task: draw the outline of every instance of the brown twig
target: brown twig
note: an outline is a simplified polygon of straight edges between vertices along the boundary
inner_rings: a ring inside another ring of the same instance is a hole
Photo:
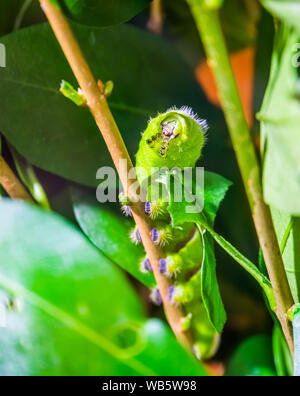
[[[0,183],[9,196],[13,199],[21,200],[34,203],[30,195],[19,180],[6,162],[4,158],[0,154]]]
[[[294,351],[292,326],[288,320],[287,313],[294,303],[284,266],[278,242],[274,228],[269,208],[264,201],[262,190],[260,166],[243,110],[236,82],[233,73],[219,19],[218,11],[205,8],[200,0],[187,0],[190,6],[205,48],[209,64],[214,74],[234,148],[237,158],[250,205],[256,229],[277,303],[276,314],[280,322],[292,355]]]
[[[117,170],[126,194],[130,197],[131,192],[130,189],[136,181],[128,178],[128,173],[133,167],[131,160],[117,125],[113,117],[104,94],[100,89],[96,81],[73,33],[67,20],[63,14],[59,6],[48,0],[39,0],[42,8],[47,17],[60,45],[87,100],[87,104],[102,134]],[[133,216],[141,236],[145,250],[150,260],[156,281],[159,288],[166,314],[170,324],[177,338],[183,345],[191,350],[193,343],[190,332],[183,332],[181,326],[181,319],[184,315],[183,311],[178,307],[168,301],[168,289],[171,283],[164,275],[160,274],[159,267],[159,261],[164,255],[160,248],[154,245],[151,238],[151,234],[152,226],[150,220],[146,217],[141,202],[132,205]],[[120,159],[127,161],[127,169],[120,165]]]

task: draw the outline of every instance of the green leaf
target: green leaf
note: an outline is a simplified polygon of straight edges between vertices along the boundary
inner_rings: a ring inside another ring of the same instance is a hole
[[[298,197],[300,193],[300,152],[299,125],[300,121],[299,112],[299,69],[298,65],[300,32],[292,26],[290,20],[278,14],[286,22],[280,24],[276,30],[275,43],[273,53],[270,79],[259,118],[261,122],[262,144],[263,176],[264,194],[266,202],[271,206],[273,219],[278,239],[282,249],[285,268],[295,303],[299,302],[300,258],[298,250],[299,242],[299,222],[300,206]],[[295,2],[286,1],[281,3],[274,1],[265,3],[285,10],[293,18],[293,8],[295,15],[297,6]]]
[[[300,3],[296,0],[261,0],[264,7],[271,13],[278,18],[291,25],[299,29],[300,7]]]
[[[110,335],[116,326],[143,319],[141,304],[124,276],[103,256],[94,248],[69,224],[57,216],[40,210],[30,205],[1,200],[0,205],[1,218],[0,233],[0,284],[2,289],[7,291],[9,298],[23,300],[24,307],[19,314],[10,309],[7,313],[7,327],[1,329],[0,338],[1,351],[0,364],[0,373],[5,374],[29,375],[94,374],[101,372],[112,373],[120,363]],[[126,362],[121,363],[120,372],[128,371]],[[101,363],[104,358],[106,366]]]
[[[156,283],[152,274],[143,274],[139,268],[139,264],[145,254],[143,248],[132,243],[129,237],[130,229],[134,226],[133,222],[127,219],[123,216],[119,216],[110,208],[106,205],[102,205],[97,202],[95,193],[89,192],[79,188],[72,187],[71,192],[73,203],[73,207],[76,219],[82,230],[92,242],[96,246],[108,257],[114,262],[120,266],[148,287],[154,287]]]
[[[155,319],[147,321],[143,328],[145,334],[148,338],[149,343],[141,355],[141,361],[145,364],[149,364],[154,367],[159,374],[163,376],[170,376],[168,375],[179,376],[185,375],[192,376],[207,376],[208,374],[203,365],[195,360],[194,356],[188,353],[179,345],[174,336],[166,325],[162,321]]]
[[[211,225],[213,225],[218,209],[228,190],[232,183],[223,177],[212,172],[204,171],[204,196],[197,197],[200,204],[204,203],[204,211],[207,219]],[[181,202],[175,202],[171,197],[170,208],[169,208],[172,214],[172,220],[174,225],[181,224],[184,222],[194,222],[195,218],[195,213],[190,213],[187,209],[191,204],[184,200]],[[194,189],[192,185],[187,185],[191,182],[187,179],[184,187],[187,194]],[[199,186],[198,190],[203,196],[202,186]]]
[[[241,344],[235,352],[229,364],[226,375],[229,376],[276,376],[273,360],[272,351],[272,344],[271,337],[264,335],[258,335],[248,339]]]
[[[222,176],[211,172],[206,171],[204,181],[205,185],[204,186],[204,210],[207,218],[213,226],[218,210],[229,188],[233,183]]]
[[[203,234],[204,241],[205,255],[201,270],[202,296],[204,304],[211,322],[215,328],[218,333],[221,333],[225,324],[227,320],[227,316],[224,307],[220,293],[217,276],[216,269],[216,261],[214,251],[214,242],[212,237],[207,233]]]
[[[300,34],[292,28],[282,25],[277,30],[275,40],[270,79],[259,118],[261,122],[263,173],[264,196],[267,203],[276,208],[296,216],[300,214],[300,202],[298,198],[300,194],[300,149],[299,126],[300,121],[299,104],[299,84],[298,71],[295,62],[299,59],[295,45],[300,42]]]
[[[6,326],[0,328],[0,371],[2,375],[150,375],[158,374],[175,375],[180,371],[184,375],[206,375],[205,371],[177,342],[168,328],[158,321],[145,322],[140,302],[123,274],[96,249],[72,226],[60,217],[27,204],[18,203],[3,199],[0,203],[1,220],[0,229],[0,303],[1,319]]]
[[[150,4],[151,0],[116,0],[112,1],[102,0],[62,0],[63,3],[71,18],[78,22],[92,26],[108,26],[120,24],[127,21],[132,18]]]
[[[265,199],[272,209],[273,220],[279,242],[282,248],[284,264],[291,289],[295,302],[299,302],[300,268],[299,270],[300,258],[298,250],[299,242],[299,222],[300,206],[298,197],[300,193],[300,181],[299,172],[300,168],[299,111],[299,78],[297,64],[299,58],[296,46],[300,39],[300,32],[284,23],[277,28],[273,53],[270,79],[259,118],[261,121],[262,143],[263,177]],[[287,2],[283,2],[287,6]]]
[[[283,250],[283,257],[285,269],[295,303],[300,303],[300,270],[299,266],[300,260],[300,217],[293,217],[286,213],[272,207],[272,216],[276,231],[279,242],[282,246]]]
[[[0,130],[16,149],[33,164],[43,169],[80,183],[91,186],[97,186],[96,172],[99,167],[112,165],[112,161],[97,127],[88,109],[78,108],[58,91],[62,79],[77,87],[76,81],[48,24],[44,24],[22,30],[2,38],[1,42],[7,46],[7,68],[0,70],[0,105],[1,111]],[[186,65],[176,50],[164,40],[132,26],[123,25],[110,28],[90,28],[73,24],[73,30],[96,77],[104,81],[113,80],[115,87],[109,103],[131,155],[136,154],[141,132],[150,116],[171,106],[198,103],[203,97],[190,69]]]

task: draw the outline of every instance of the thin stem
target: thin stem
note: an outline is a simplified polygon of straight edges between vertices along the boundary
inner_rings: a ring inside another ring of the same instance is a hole
[[[161,34],[163,29],[163,24],[164,20],[163,9],[162,0],[153,0],[150,7],[150,17],[147,26],[149,30],[156,34]]]
[[[277,306],[274,295],[272,287],[270,282],[258,269],[251,261],[244,256],[232,245],[220,235],[211,228],[206,226],[208,232],[211,234],[214,239],[229,255],[249,273],[259,284],[263,290],[268,300],[271,309],[275,312]]]
[[[50,206],[46,193],[43,187],[38,179],[34,169],[32,165],[17,152],[13,147],[9,145],[9,148],[11,153],[19,176],[24,185],[27,187],[35,201],[44,209],[49,210]]]
[[[282,256],[284,252],[288,241],[292,230],[294,225],[294,219],[292,216],[291,218],[288,225],[283,237],[280,248],[281,252]]]
[[[11,153],[19,176],[21,180],[28,189],[35,200],[43,209],[50,210],[50,205],[46,193],[43,187],[37,178],[36,173],[32,165],[15,150],[13,146],[9,145],[9,148]],[[26,0],[22,5],[16,19],[14,24],[13,31],[17,31],[21,26],[25,15],[34,0]]]
[[[19,29],[21,27],[24,17],[26,13],[33,1],[34,0],[26,0],[22,5],[18,14],[15,21],[13,30],[15,31]]]
[[[128,196],[132,198],[131,189],[135,189],[136,184],[136,180],[128,178],[128,173],[133,167],[131,160],[117,125],[113,117],[104,94],[99,87],[81,50],[68,22],[57,3],[52,0],[39,0],[42,8],[46,15],[61,47],[86,98],[90,110],[102,134],[117,170],[124,188],[124,193]],[[148,218],[146,218],[143,206],[140,202],[132,204],[133,216],[139,230],[145,250],[150,260],[156,281],[159,288],[168,320],[178,340],[185,346],[191,350],[193,345],[192,337],[190,332],[183,332],[181,325],[181,319],[184,315],[183,311],[168,300],[168,290],[171,282],[159,272],[159,261],[164,255],[163,251],[158,247],[153,244],[151,237],[152,224]],[[122,166],[120,160],[126,161],[126,167]],[[132,201],[134,202],[135,198],[134,195]]]
[[[24,187],[6,162],[4,158],[0,155],[0,184],[11,198],[25,201],[34,203],[33,202],[32,198]]]
[[[203,6],[203,2],[199,0],[187,0],[190,6],[206,51],[209,64],[213,71],[236,155],[244,183],[259,240],[264,256],[271,283],[273,288],[277,304],[276,312],[291,351],[293,354],[293,338],[292,329],[287,318],[287,312],[294,304],[284,267],[283,262],[273,224],[269,207],[264,202],[262,191],[260,167],[248,126],[246,121],[236,83],[233,73],[219,19],[218,11],[209,9]]]

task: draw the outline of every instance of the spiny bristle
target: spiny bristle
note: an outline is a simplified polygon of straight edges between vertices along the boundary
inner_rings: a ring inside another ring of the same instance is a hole
[[[152,241],[156,244],[161,246],[162,247],[166,246],[170,241],[172,238],[172,234],[167,230],[163,229],[159,230],[155,228],[153,228],[151,234]]]
[[[122,213],[127,217],[132,217],[132,211],[130,207],[131,206],[126,205],[122,205],[121,208]]]
[[[171,277],[177,277],[180,273],[182,270],[183,269],[179,267],[172,256],[168,256],[167,259],[167,269],[166,276]]]
[[[166,247],[164,246],[168,245],[172,238],[172,234],[167,230],[163,229],[159,231],[161,232],[160,233],[159,244],[162,247]]]
[[[158,202],[157,203],[153,202],[155,203],[151,203],[151,209],[150,216],[153,221],[164,214],[164,211],[162,207],[162,204]]]
[[[209,127],[206,120],[201,118],[195,113],[191,107],[187,106],[183,106],[179,108],[178,108],[175,106],[173,106],[166,111],[165,114],[172,111],[178,112],[188,116],[198,123],[203,129],[205,133],[208,131]]]

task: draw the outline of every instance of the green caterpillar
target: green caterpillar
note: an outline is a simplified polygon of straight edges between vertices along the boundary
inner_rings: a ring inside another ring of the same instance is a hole
[[[185,223],[178,227],[172,227],[171,218],[168,212],[168,202],[160,193],[154,202],[150,197],[153,187],[152,183],[147,192],[148,199],[145,204],[145,213],[152,218],[154,225],[152,232],[153,243],[159,245],[163,248],[165,256],[160,261],[160,272],[173,280],[174,284],[169,290],[169,300],[174,304],[181,304],[186,314],[182,321],[183,331],[191,330],[195,341],[194,350],[197,357],[205,359],[211,357],[215,352],[219,342],[219,336],[209,319],[201,297],[201,267],[203,260],[203,241],[201,231],[192,223]],[[148,126],[142,137],[136,159],[136,171],[140,185],[144,188],[150,186],[150,179],[156,168],[194,168],[197,161],[201,155],[202,149],[205,142],[205,135],[208,129],[206,121],[198,118],[190,108],[184,107],[180,109],[173,108],[149,121]],[[145,256],[140,267],[142,272],[152,271],[149,260]],[[131,234],[132,241],[138,244],[141,240],[138,229],[136,227]],[[161,300],[158,288],[152,291],[152,298],[155,303],[160,304]],[[123,209],[126,214],[130,214],[130,206],[125,205]]]

